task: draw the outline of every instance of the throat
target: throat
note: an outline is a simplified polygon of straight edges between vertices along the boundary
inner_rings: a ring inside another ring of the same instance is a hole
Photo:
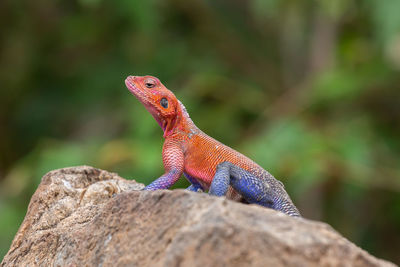
[[[176,116],[172,118],[167,118],[162,121],[162,126],[161,126],[164,132],[163,138],[164,137],[165,138],[177,132],[181,132],[190,133],[195,129],[197,129],[197,128],[191,120],[191,119],[184,116]]]
[[[168,118],[164,119],[162,122],[162,126],[161,126],[164,132],[163,138],[164,136],[164,138],[172,134],[174,131],[176,127],[177,123],[177,117],[175,116],[176,117]]]

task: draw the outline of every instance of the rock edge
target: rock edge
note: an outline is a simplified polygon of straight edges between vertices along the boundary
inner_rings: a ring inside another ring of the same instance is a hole
[[[88,266],[396,266],[389,262],[375,258],[340,235],[327,224],[288,216],[282,213],[254,205],[246,205],[221,198],[212,197],[205,194],[178,190],[140,191],[145,185],[124,179],[113,173],[87,166],[82,166],[55,170],[46,174],[30,202],[26,216],[9,249],[0,266],[79,266],[83,265]]]

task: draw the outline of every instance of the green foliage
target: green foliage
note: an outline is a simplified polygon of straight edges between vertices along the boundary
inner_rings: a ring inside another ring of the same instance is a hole
[[[123,85],[127,75],[155,75],[182,100],[195,123],[208,134],[249,156],[282,181],[305,217],[325,221],[357,244],[378,256],[399,262],[400,210],[400,75],[400,30],[399,1],[293,1],[289,0],[213,1],[159,1],[101,0],[55,1],[45,0],[33,2],[5,0],[0,3],[0,126],[0,255],[4,255],[25,214],[28,203],[44,174],[52,169],[84,164],[106,169],[147,184],[162,174],[162,132],[156,122]],[[174,188],[189,186],[183,178]]]

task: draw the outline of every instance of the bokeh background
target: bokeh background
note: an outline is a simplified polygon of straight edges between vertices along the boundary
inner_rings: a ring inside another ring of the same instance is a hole
[[[1,0],[0,8],[0,259],[4,256],[24,216],[30,199],[44,174],[56,168],[85,164],[112,171],[147,184],[163,173],[161,157],[162,131],[154,120],[124,86],[125,76],[132,75],[155,75],[182,100],[196,124],[208,134],[249,156],[285,183],[287,190],[305,217],[327,222],[350,240],[375,255],[400,263],[400,0],[339,0],[303,1],[281,0],[190,0],[160,1],[106,0]],[[176,187],[184,187],[189,184],[182,179]]]

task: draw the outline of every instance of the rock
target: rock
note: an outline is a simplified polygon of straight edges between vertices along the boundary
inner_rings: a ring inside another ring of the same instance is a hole
[[[247,205],[220,198],[212,197],[202,193],[195,193],[182,190],[139,191],[144,185],[132,181],[126,180],[112,173],[86,166],[61,169],[50,172],[44,176],[40,185],[30,202],[26,216],[1,266],[186,266],[394,266],[394,264],[373,257],[344,238],[326,224],[299,218],[290,217],[282,213],[255,205]]]

